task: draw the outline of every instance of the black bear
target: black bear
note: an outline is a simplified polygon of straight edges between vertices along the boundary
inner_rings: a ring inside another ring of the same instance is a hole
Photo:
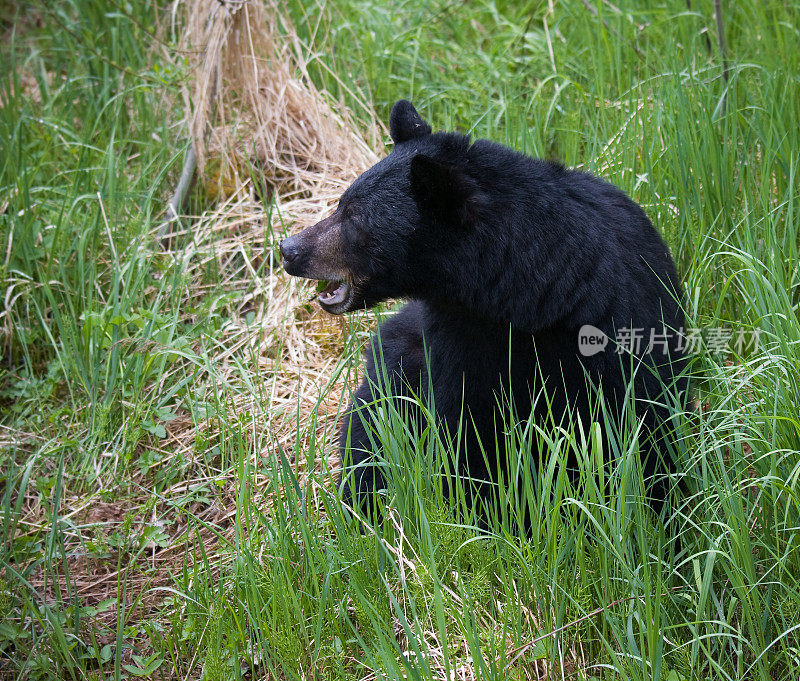
[[[634,386],[635,410],[643,433],[642,460],[654,507],[660,507],[666,490],[662,475],[670,471],[667,397],[687,392],[682,335],[681,287],[670,252],[642,209],[618,188],[587,173],[526,156],[498,144],[450,132],[433,133],[408,100],[396,102],[390,115],[391,153],[356,179],[341,197],[334,214],[279,244],[288,274],[329,282],[318,301],[327,312],[339,314],[367,307],[389,298],[411,299],[402,310],[381,325],[367,354],[367,373],[340,427],[340,447],[346,462],[344,496],[360,495],[382,487],[373,436],[375,386],[388,379],[384,392],[425,396],[430,386],[437,419],[455,434],[462,418],[464,438],[461,463],[473,479],[490,481],[497,474],[485,449],[505,440],[500,430],[507,422],[498,411],[502,396],[513,398],[516,414],[553,423],[553,414],[581,420],[586,433],[598,406],[596,386],[601,386],[607,414],[619,415]],[[534,399],[543,388],[548,399]]]

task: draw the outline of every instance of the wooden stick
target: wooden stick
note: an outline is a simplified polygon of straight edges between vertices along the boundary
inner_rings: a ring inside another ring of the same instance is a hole
[[[178,183],[174,192],[167,206],[167,219],[159,226],[157,234],[158,239],[162,241],[168,240],[173,224],[180,221],[179,216],[194,175],[196,167],[196,154],[194,142],[195,141],[191,140]]]

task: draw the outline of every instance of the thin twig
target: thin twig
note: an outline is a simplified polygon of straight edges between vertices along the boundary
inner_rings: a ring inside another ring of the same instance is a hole
[[[190,145],[186,155],[179,180],[175,190],[167,206],[167,219],[158,227],[157,236],[163,246],[168,246],[175,222],[180,225],[179,216],[183,206],[197,166],[197,147],[198,141],[194,135],[190,123]],[[219,69],[219,63],[216,59],[210,75],[210,95],[207,100],[210,104],[210,108],[214,106],[218,89]],[[246,1],[231,0],[230,4],[236,4],[234,9],[227,8],[223,2],[223,7],[229,12],[229,16],[236,12]],[[210,132],[210,127],[206,124],[202,136],[203,144]],[[203,55],[203,62],[209,58],[209,49],[207,45]]]
[[[180,211],[183,205],[196,168],[196,155],[194,143],[192,139],[188,150],[177,186],[167,206],[167,218],[159,227],[157,234],[158,239],[162,241],[170,236],[172,224],[179,221],[179,217]]]

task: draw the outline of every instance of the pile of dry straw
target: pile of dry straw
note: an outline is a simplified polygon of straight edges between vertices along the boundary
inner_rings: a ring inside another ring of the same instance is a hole
[[[376,162],[385,131],[378,125],[369,103],[363,103],[358,122],[351,111],[315,86],[307,70],[313,55],[273,0],[185,0],[182,4],[185,30],[183,48],[194,63],[192,83],[187,83],[185,102],[198,164],[197,173],[209,195],[218,197],[215,209],[195,218],[186,233],[171,243],[181,244],[181,250],[172,252],[196,275],[192,294],[203,294],[202,275],[212,264],[229,296],[229,321],[217,343],[213,358],[214,373],[233,384],[249,383],[249,390],[234,391],[233,411],[251,416],[256,450],[264,454],[278,445],[288,455],[315,434],[328,452],[335,419],[325,418],[340,411],[344,376],[331,376],[343,350],[344,320],[333,318],[309,303],[314,287],[283,274],[275,247],[282,236],[312,224],[330,213],[342,192],[361,172]],[[186,445],[194,439],[195,428],[188,427],[174,433]],[[303,431],[321,400],[315,433]],[[273,198],[275,207],[268,212],[256,194]],[[262,184],[258,193],[250,179],[254,168]],[[266,258],[263,277],[255,273]],[[252,399],[261,389],[263,399]]]

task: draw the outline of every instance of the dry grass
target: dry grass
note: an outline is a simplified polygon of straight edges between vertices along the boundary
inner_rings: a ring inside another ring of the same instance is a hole
[[[257,413],[244,396],[234,401],[233,409],[253,415],[253,429],[271,434],[276,444],[291,453],[298,428],[294,417],[275,417],[276,412],[309,418],[324,391],[330,394],[320,414],[335,413],[339,408],[342,380],[331,391],[326,388],[341,352],[344,323],[307,304],[313,293],[308,285],[284,275],[275,256],[281,233],[302,229],[327,215],[346,187],[378,158],[375,150],[382,148],[382,129],[374,119],[368,130],[361,130],[350,111],[314,86],[306,68],[311,55],[275,2],[249,1],[187,0],[179,4],[187,20],[183,49],[196,57],[193,82],[186,87],[187,113],[206,193],[222,198],[214,210],[195,219],[189,230],[193,238],[171,256],[182,259],[195,280],[186,296],[203,295],[202,273],[212,259],[224,290],[243,292],[230,311],[232,320],[216,343],[213,368],[223,380],[241,383],[241,361],[257,360],[249,378],[269,391],[270,413]],[[276,207],[268,216],[249,181],[253,168]],[[255,276],[263,257],[268,259],[265,279]],[[194,438],[191,429],[182,434],[189,442]]]
[[[228,413],[196,421],[184,412],[167,425],[167,437],[147,445],[164,456],[160,461],[200,459],[197,442],[213,443],[220,435],[220,423],[247,423],[254,471],[278,448],[291,459],[295,451],[305,451],[312,436],[320,443],[315,469],[323,468],[322,453],[328,454],[327,470],[336,471],[339,459],[331,444],[345,395],[346,374],[336,374],[350,322],[328,315],[312,304],[313,286],[284,274],[276,254],[281,234],[302,229],[328,214],[346,187],[378,158],[383,131],[377,122],[364,132],[349,111],[314,86],[305,67],[310,56],[275,2],[251,1],[186,0],[175,3],[173,17],[183,16],[185,31],[180,53],[194,55],[193,78],[185,87],[186,119],[196,147],[200,177],[207,197],[217,199],[213,208],[184,222],[183,230],[173,231],[172,245],[166,252],[187,274],[183,305],[187,312],[209,292],[206,273],[211,266],[218,275],[212,286],[234,294],[221,303],[228,321],[205,352],[205,389]],[[162,502],[146,504],[149,497],[143,475],[133,473],[130,493],[112,503],[99,494],[74,494],[65,479],[62,520],[74,523],[75,529],[64,541],[71,555],[61,569],[36,571],[29,582],[45,602],[54,603],[71,592],[87,607],[120,597],[120,584],[125,584],[129,622],[150,618],[164,599],[156,587],[169,586],[174,572],[197,557],[200,542],[209,556],[217,555],[220,543],[232,539],[237,490],[232,477],[218,476],[214,502],[177,509],[171,502],[205,479],[203,474],[180,481],[164,492]],[[120,529],[135,537],[139,529],[156,522],[171,537],[165,549],[153,544],[135,559],[112,549],[106,557],[93,557],[83,543],[94,536],[101,543]],[[34,532],[46,526],[47,514],[40,496],[33,493],[22,508],[22,523]],[[118,604],[96,615],[95,624],[108,632],[98,636],[99,643],[113,643]],[[270,212],[260,203],[250,177],[259,176],[275,206]],[[266,477],[256,473],[255,484],[269,494]],[[20,445],[20,433],[0,433],[0,438],[11,437]]]
[[[198,56],[190,99],[191,133],[195,141],[199,165],[202,170],[209,157],[221,156],[220,175],[241,186],[239,178],[245,164],[257,164],[266,183],[281,196],[285,214],[300,223],[316,219],[354,178],[378,159],[375,150],[381,147],[381,129],[373,117],[369,130],[361,130],[350,112],[341,104],[335,105],[327,94],[318,90],[309,77],[307,66],[312,56],[274,2],[253,1],[220,3],[216,0],[197,0],[184,3],[187,29],[185,50]]]

